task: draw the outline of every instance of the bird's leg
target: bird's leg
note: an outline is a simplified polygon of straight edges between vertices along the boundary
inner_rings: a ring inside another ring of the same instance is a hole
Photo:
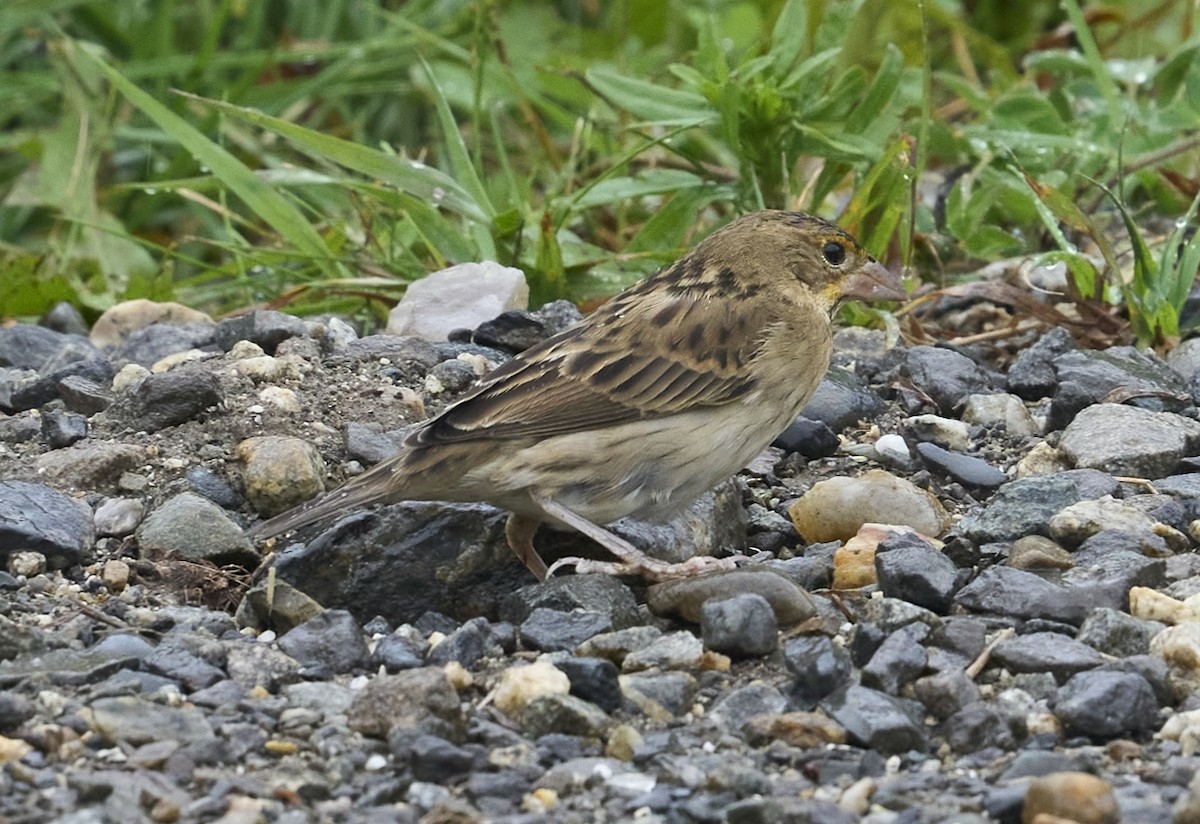
[[[534,547],[533,538],[541,522],[539,519],[513,513],[508,516],[505,525],[505,535],[509,546],[516,555],[536,577],[540,581],[545,580],[548,575],[548,568]]]
[[[548,569],[548,576],[562,566],[574,566],[579,573],[597,572],[615,575],[637,575],[652,580],[663,580],[691,576],[705,572],[735,568],[732,558],[721,559],[705,556],[697,556],[681,563],[672,564],[649,557],[625,540],[550,499],[536,493],[531,493],[532,500],[545,514],[571,527],[600,544],[620,560],[616,562],[606,562],[575,558],[564,558],[557,561]]]

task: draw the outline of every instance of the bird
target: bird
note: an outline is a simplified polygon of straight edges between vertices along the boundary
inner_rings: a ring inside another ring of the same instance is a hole
[[[903,300],[905,294],[900,277],[872,258],[848,232],[821,218],[798,211],[762,210],[743,215],[708,235],[685,256],[616,295],[574,325],[513,357],[486,375],[460,400],[418,425],[406,436],[398,452],[344,485],[255,526],[249,535],[258,541],[373,504],[412,500],[490,503],[510,512],[504,530],[509,547],[539,581],[566,564],[581,572],[602,572],[660,580],[731,567],[732,560],[698,557],[676,564],[652,559],[603,526],[626,516],[655,520],[666,519],[748,464],[798,416],[824,376],[832,354],[832,318],[844,300]],[[563,559],[548,568],[533,546],[534,534],[543,522],[572,528],[605,547],[618,561]]]

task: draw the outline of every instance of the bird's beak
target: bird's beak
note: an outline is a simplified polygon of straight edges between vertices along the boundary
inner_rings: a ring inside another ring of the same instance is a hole
[[[873,259],[843,282],[843,297],[861,300],[867,302],[882,300],[902,300],[907,298],[900,277]]]

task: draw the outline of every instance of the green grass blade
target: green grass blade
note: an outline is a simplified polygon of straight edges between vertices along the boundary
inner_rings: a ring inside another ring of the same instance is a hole
[[[389,183],[410,194],[454,211],[473,220],[486,222],[488,218],[483,208],[465,188],[448,175],[434,168],[349,141],[331,136],[260,112],[220,101],[184,94],[189,98],[217,108],[238,118],[276,133],[315,155],[341,166]]]
[[[448,161],[455,177],[472,196],[484,213],[489,222],[496,212],[479,177],[455,119],[441,87],[427,62],[422,58],[421,63],[433,93],[436,110],[448,152]]]
[[[94,62],[125,97],[204,165],[265,222],[300,253],[336,265],[334,259],[322,238],[293,203],[262,180],[250,169],[222,147],[213,142],[186,121],[149,95],[85,47],[80,47],[80,54]]]

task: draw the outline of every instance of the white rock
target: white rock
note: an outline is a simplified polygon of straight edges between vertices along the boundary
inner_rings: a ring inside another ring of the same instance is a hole
[[[134,388],[139,385],[150,375],[150,371],[143,366],[130,363],[117,372],[112,381],[112,389],[117,392],[123,392]]]
[[[431,274],[409,285],[403,298],[390,313],[386,332],[395,335],[413,335],[430,340],[445,340],[452,330],[463,328],[472,329],[508,310],[528,308],[528,288],[523,271],[490,261],[477,263],[464,263]]]
[[[965,422],[931,414],[925,414],[908,418],[903,422],[904,426],[916,432],[919,439],[923,441],[930,441],[952,451],[967,451],[970,445],[969,427]]]
[[[1108,529],[1132,532],[1155,532],[1156,520],[1128,503],[1114,499],[1110,494],[1099,499],[1081,501],[1066,507],[1054,515],[1048,523],[1051,538],[1069,544],[1080,544],[1091,536]]]
[[[963,420],[969,423],[987,426],[1003,424],[1010,435],[1020,437],[1036,435],[1040,430],[1023,401],[1015,395],[1003,393],[995,394],[974,394],[967,397],[962,416]]]
[[[903,437],[897,434],[890,433],[884,435],[877,439],[874,445],[875,451],[882,459],[906,465],[912,458],[911,454]]]

